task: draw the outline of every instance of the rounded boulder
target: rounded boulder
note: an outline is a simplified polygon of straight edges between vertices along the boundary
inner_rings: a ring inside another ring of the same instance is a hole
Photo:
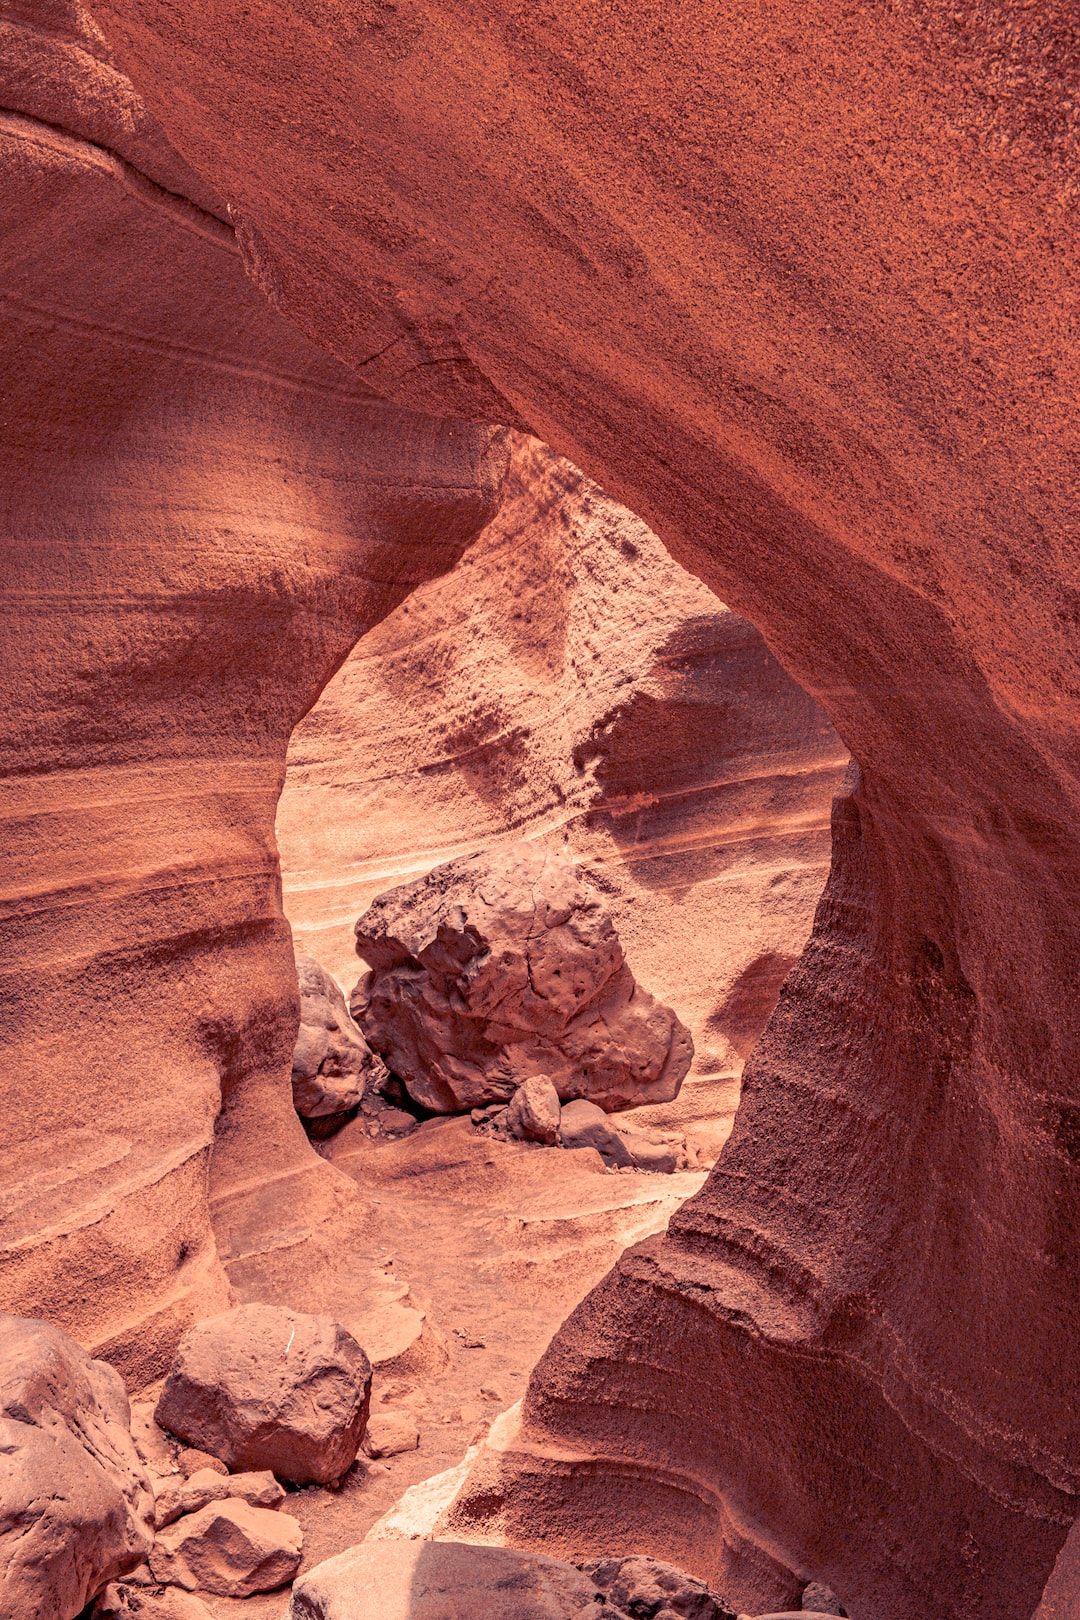
[[[248,1304],[196,1324],[184,1334],[155,1412],[158,1423],[182,1440],[221,1459],[233,1471],[268,1471],[295,1485],[338,1482],[355,1460],[368,1418],[372,1369],[362,1348],[342,1326],[329,1317],[309,1315],[270,1305]]]

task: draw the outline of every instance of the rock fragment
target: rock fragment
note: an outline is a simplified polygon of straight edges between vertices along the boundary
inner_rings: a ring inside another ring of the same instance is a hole
[[[128,1400],[120,1375],[105,1363],[94,1359],[63,1331],[42,1321],[0,1314],[0,1614],[72,1620],[105,1585],[145,1559],[152,1540],[153,1498],[149,1479],[132,1441]]]
[[[292,1063],[292,1087],[294,1106],[303,1118],[316,1119],[348,1112],[359,1105],[367,1089],[374,1090],[387,1076],[381,1060],[373,1053],[349,1013],[342,992],[332,977],[313,957],[297,953],[296,962],[301,998],[301,1020]]]
[[[720,1596],[713,1592],[702,1582],[675,1567],[648,1557],[633,1556],[589,1561],[582,1566],[584,1574],[594,1581],[615,1609],[637,1620],[731,1620],[736,1620],[735,1613]]]
[[[134,1586],[126,1582],[111,1583],[96,1600],[91,1611],[91,1620],[215,1620],[210,1611],[198,1596],[179,1588],[154,1586],[149,1589]]]
[[[183,1336],[157,1406],[157,1422],[181,1438],[220,1457],[232,1470],[268,1471],[293,1484],[335,1484],[355,1461],[369,1412],[371,1369],[365,1353],[353,1337],[331,1317],[307,1315],[271,1305],[248,1304],[196,1324]]]
[[[545,1076],[535,1076],[523,1082],[514,1093],[507,1108],[504,1127],[510,1135],[521,1140],[538,1142],[547,1145],[557,1145],[560,1135],[560,1099],[554,1084]]]
[[[436,1113],[452,1113],[511,1098],[519,1083],[537,1074],[549,1075],[561,1099],[587,1096],[609,1109],[670,1100],[677,1094],[694,1052],[690,1035],[671,1011],[636,984],[601,896],[572,864],[540,844],[525,842],[452,861],[379,897],[356,924],[357,951],[370,965],[351,1002],[365,1037],[420,1105]]]
[[[581,1099],[566,1104],[561,1110],[560,1129],[562,1144],[567,1149],[590,1147],[598,1151],[608,1165],[618,1167],[632,1167],[633,1160],[622,1135],[611,1122],[606,1113],[592,1102]]]
[[[594,1583],[573,1566],[545,1556],[487,1546],[450,1542],[381,1540],[358,1545],[308,1571],[295,1583],[286,1620],[385,1620],[387,1614],[408,1616],[408,1620],[446,1620],[447,1615],[481,1617],[485,1620],[601,1620],[606,1611],[598,1606],[601,1596]]]
[[[155,1505],[155,1524],[159,1531],[186,1514],[192,1513],[215,1501],[231,1498],[243,1499],[250,1505],[272,1510],[280,1507],[287,1494],[271,1472],[227,1474],[208,1468],[195,1473],[182,1482],[167,1482],[157,1494]]]
[[[420,1437],[418,1428],[413,1418],[406,1412],[380,1412],[370,1417],[363,1443],[363,1449],[366,1455],[374,1459],[400,1454],[418,1448]]]
[[[228,1468],[219,1458],[196,1448],[182,1447],[179,1452],[177,1460],[181,1472],[187,1479],[196,1473],[210,1469],[224,1475],[228,1475]]]
[[[241,1598],[276,1589],[292,1579],[301,1562],[302,1532],[298,1521],[290,1515],[255,1507],[240,1499],[225,1498],[181,1519],[159,1535],[150,1554],[150,1566],[156,1580],[192,1591],[201,1590],[218,1595]]]

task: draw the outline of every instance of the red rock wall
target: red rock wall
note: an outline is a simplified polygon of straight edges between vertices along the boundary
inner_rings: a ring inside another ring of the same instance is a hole
[[[690,1124],[713,1156],[730,1129],[742,1063],[807,937],[828,869],[830,804],[843,779],[847,755],[818,707],[792,682],[753,629],[677,565],[645,525],[536,440],[517,434],[500,510],[453,572],[422,587],[362,640],[293,734],[277,821],[285,907],[297,940],[351,989],[359,973],[353,924],[375,894],[448,859],[525,836],[541,839],[582,863],[603,892],[636,977],[689,1025],[696,1045],[694,1067],[676,1102],[652,1113],[673,1123]]]
[[[358,636],[420,580],[451,565],[494,507],[502,465],[498,434],[382,406],[266,307],[245,278],[228,223],[167,189],[182,169],[159,134],[137,151],[119,114],[113,147],[97,79],[111,72],[86,22],[56,10],[37,28],[11,24],[5,47],[25,53],[7,88],[24,84],[34,109],[0,116],[3,526],[3,975],[5,1106],[0,1300],[7,1311],[44,1315],[117,1363],[135,1383],[155,1374],[187,1320],[227,1299],[224,1260],[266,1245],[265,1223],[287,1248],[357,1204],[354,1188],[313,1156],[292,1109],[288,1073],[299,1010],[289,928],[282,914],[273,821],[289,733]],[[156,180],[118,155],[118,147],[156,168]]]
[[[1077,660],[1075,233],[1069,153],[1080,67],[1072,13],[1011,0],[958,0],[940,27],[920,27],[923,6],[687,0],[685,5],[414,0],[340,8],[315,0],[99,1],[95,13],[181,151],[234,206],[252,270],[267,292],[385,394],[523,422],[636,511],[723,600],[754,621],[797,680],[819,699],[864,772],[842,815],[836,867],[809,951],[750,1067],[738,1128],[712,1180],[667,1239],[628,1259],[601,1297],[582,1306],[535,1377],[527,1413],[535,1435],[606,1455],[611,1479],[666,1458],[676,1500],[702,1500],[701,1556],[725,1513],[843,1593],[861,1620],[1029,1616],[1077,1506],[1078,1003]],[[646,1549],[659,1524],[645,1487],[624,1508]],[[583,1519],[571,1480],[557,1502],[566,1535]]]

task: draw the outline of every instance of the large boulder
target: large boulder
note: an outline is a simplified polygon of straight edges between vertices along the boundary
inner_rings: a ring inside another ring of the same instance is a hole
[[[144,1560],[153,1539],[153,1493],[131,1437],[129,1405],[121,1378],[111,1366],[92,1358],[60,1328],[35,1320],[0,1314],[0,1615],[72,1620],[107,1583]]]
[[[455,1112],[511,1097],[520,1082],[539,1073],[549,1075],[562,1100],[586,1096],[608,1110],[675,1097],[693,1056],[692,1039],[673,1012],[636,984],[602,898],[570,862],[538,844],[523,842],[449,862],[379,897],[356,924],[357,951],[371,967],[354,992],[352,1009],[368,1041],[421,1105],[436,1112]]]
[[[366,1090],[386,1079],[386,1069],[378,1057],[372,1052],[346,1007],[344,996],[334,979],[313,957],[297,953],[296,962],[301,1000],[300,1026],[292,1060],[292,1095],[297,1113],[310,1120],[347,1112],[359,1105]]]
[[[269,1471],[292,1484],[336,1484],[355,1460],[368,1417],[371,1371],[367,1356],[353,1337],[331,1317],[307,1315],[271,1305],[247,1304],[197,1324],[183,1336],[156,1409],[157,1423],[188,1443],[212,1453],[234,1470]]]
[[[574,1567],[551,1558],[497,1547],[437,1541],[379,1541],[355,1546],[309,1570],[295,1583],[286,1620],[383,1620],[389,1614],[400,1620],[447,1620],[447,1616],[482,1616],[485,1620],[593,1620],[613,1612],[596,1606],[603,1600],[595,1584]]]

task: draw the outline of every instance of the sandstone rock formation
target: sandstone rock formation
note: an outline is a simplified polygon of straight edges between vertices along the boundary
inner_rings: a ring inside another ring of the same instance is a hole
[[[5,111],[0,118],[0,350],[4,479],[2,825],[5,1118],[0,1303],[17,1312],[48,1315],[141,1382],[163,1372],[184,1325],[229,1303],[222,1258],[245,1292],[273,1265],[314,1288],[346,1226],[363,1218],[358,1193],[315,1158],[290,1103],[288,1077],[298,1006],[289,930],[281,913],[272,820],[290,731],[357,638],[424,578],[449,567],[494,509],[502,463],[499,434],[382,407],[359,380],[270,311],[245,276],[225,202],[176,155],[77,0],[45,0],[39,9],[15,4],[2,21]]]
[[[602,891],[635,976],[675,1010],[694,1036],[695,1063],[664,1123],[706,1120],[713,1157],[728,1130],[738,1093],[735,1075],[776,1001],[783,979],[806,939],[828,867],[829,805],[842,779],[847,754],[817,706],[791,680],[755,631],[673,561],[649,527],[536,440],[516,435],[500,510],[450,576],[427,584],[363,639],[293,735],[277,822],[286,910],[298,939],[348,988],[355,978],[353,922],[377,892],[449,859],[528,836],[578,860]]]
[[[300,994],[300,1026],[292,1061],[292,1089],[294,1105],[302,1118],[317,1118],[345,1113],[358,1106],[367,1086],[374,1086],[387,1075],[384,1066],[371,1051],[349,1013],[343,995],[333,978],[312,958],[299,952],[296,957]]]
[[[436,1112],[457,1112],[512,1097],[520,1082],[538,1073],[548,1076],[562,1099],[586,1096],[608,1109],[669,1101],[676,1096],[693,1057],[692,1039],[674,1014],[636,983],[600,895],[571,863],[544,847],[522,842],[497,851],[463,857],[379,897],[356,924],[356,950],[371,966],[355,990],[351,1006],[370,1045],[422,1106]]]
[[[253,1506],[241,1499],[228,1498],[211,1504],[183,1518],[158,1536],[150,1555],[150,1566],[156,1580],[192,1591],[197,1590],[237,1598],[273,1591],[288,1583],[299,1568],[303,1541],[300,1524],[291,1515]]]
[[[748,7],[733,0],[598,9],[580,0],[540,8],[418,0],[394,11],[241,9],[235,0],[179,9],[163,0],[100,0],[98,15],[186,156],[231,197],[260,284],[384,393],[507,420],[511,411],[643,516],[722,599],[755,621],[792,673],[822,702],[863,771],[837,816],[834,868],[812,940],[751,1060],[737,1127],[707,1190],[571,1319],[535,1377],[526,1416],[536,1442],[605,1459],[562,1481],[542,1514],[571,1532],[601,1480],[662,1480],[687,1513],[657,1518],[650,1486],[620,1487],[625,1524],[643,1547],[704,1572],[726,1526],[740,1525],[873,1620],[952,1620],[981,1611],[1019,1620],[1032,1612],[1080,1501],[1073,1361],[1080,1297],[1068,1282],[1080,1202],[1077,822],[1076,351],[1070,336],[1078,250],[1073,214],[1077,51],[1071,10],[994,3]],[[671,1358],[645,1367],[634,1355],[642,1334]],[[279,29],[290,18],[287,72]]]
[[[129,1408],[121,1379],[114,1369],[90,1356],[58,1328],[41,1322],[0,1314],[0,1612],[6,1616],[48,1616],[52,1620],[72,1620],[107,1583],[144,1560],[153,1538],[153,1494],[131,1438]]]
[[[565,0],[544,8],[418,0],[396,7],[99,0],[95,12],[179,149],[230,203],[252,271],[269,294],[385,395],[527,424],[643,514],[686,563],[761,629],[796,677],[822,701],[863,771],[838,813],[834,870],[809,947],[752,1059],[738,1128],[706,1192],[573,1317],[535,1379],[526,1418],[536,1457],[576,1455],[544,1506],[543,1523],[577,1533],[592,1493],[636,1540],[699,1568],[762,1542],[788,1567],[825,1578],[870,1620],[1027,1619],[1075,1517],[1079,1491],[1074,1364],[1080,1302],[1070,1280],[1078,1209],[1077,708],[1073,291],[1077,49],[1070,9],[977,1],[752,8],[727,0],[612,8]],[[41,985],[62,947],[56,919],[19,1006],[62,1007],[45,1052],[62,1051],[72,1002],[105,1001],[104,970]],[[178,1264],[173,1243],[132,1285],[136,1320]],[[35,1082],[12,1113],[50,1131]],[[76,1269],[114,1279],[125,1269],[108,1251]],[[96,871],[83,815],[74,881]],[[105,1071],[104,1051],[83,1046],[76,1078]],[[670,1363],[634,1359],[640,1343],[665,1347]],[[524,1536],[539,1500],[522,1489]]]
[[[312,1316],[277,1307],[250,1304],[196,1324],[184,1333],[157,1405],[157,1422],[176,1436],[217,1456],[232,1470],[268,1471],[293,1484],[338,1482],[355,1460],[367,1420],[370,1400],[371,1367],[363,1350],[342,1326],[325,1316]]]

